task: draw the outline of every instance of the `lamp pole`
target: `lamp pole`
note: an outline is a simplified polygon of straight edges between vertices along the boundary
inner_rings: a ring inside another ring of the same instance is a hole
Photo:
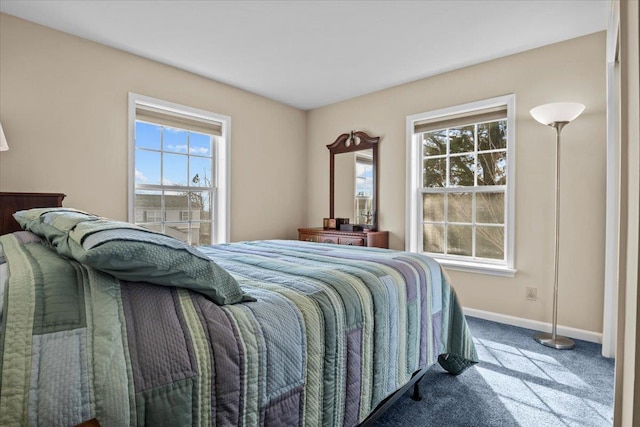
[[[560,164],[561,154],[560,135],[563,127],[570,122],[565,121],[550,123],[549,126],[553,127],[556,131],[556,168],[555,191],[555,237],[554,260],[554,283],[553,306],[552,329],[551,334],[545,333],[539,333],[534,337],[537,342],[546,346],[558,349],[570,349],[574,347],[574,342],[569,338],[557,335],[557,319],[559,268],[559,232],[560,210]]]
[[[566,337],[557,335],[557,320],[559,269],[559,236],[560,214],[560,168],[561,150],[560,135],[563,128],[570,122],[579,116],[585,109],[585,105],[574,102],[557,102],[538,106],[530,110],[531,116],[540,123],[553,127],[556,131],[556,152],[555,207],[555,237],[554,260],[554,284],[553,307],[552,333],[537,333],[534,338],[539,344],[558,349],[570,349],[574,347],[574,342],[570,339]]]

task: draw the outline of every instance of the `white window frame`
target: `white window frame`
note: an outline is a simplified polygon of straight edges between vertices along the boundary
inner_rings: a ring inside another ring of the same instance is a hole
[[[505,260],[470,260],[452,256],[428,254],[449,269],[470,272],[512,277],[516,275],[515,262],[515,132],[515,93],[502,96],[422,113],[406,116],[407,163],[406,232],[405,247],[407,251],[422,253],[422,185],[422,142],[421,134],[414,134],[415,123],[427,120],[435,120],[453,115],[464,114],[471,114],[476,111],[503,106],[507,106],[507,183],[505,193]]]
[[[219,142],[215,146],[215,177],[211,177],[215,185],[215,190],[212,195],[213,209],[212,240],[211,244],[226,243],[230,242],[230,152],[231,130],[231,117],[154,98],[130,92],[128,96],[128,161],[129,165],[128,176],[128,221],[135,223],[135,138],[136,106],[140,105],[162,109],[167,111],[221,123],[221,136],[217,137]]]

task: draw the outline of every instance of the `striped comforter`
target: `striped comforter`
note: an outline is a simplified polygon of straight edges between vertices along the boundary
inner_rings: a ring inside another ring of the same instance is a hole
[[[258,241],[202,247],[202,251],[230,272],[256,301],[219,307],[199,294],[187,290],[121,281],[58,255],[34,235],[22,232],[0,237],[10,273],[2,306],[0,425],[73,425],[96,417],[102,426],[149,425],[157,426],[220,425],[353,426],[363,421],[383,399],[405,384],[414,372],[438,361],[455,375],[478,360],[456,296],[436,262],[421,255],[377,249],[288,241]]]

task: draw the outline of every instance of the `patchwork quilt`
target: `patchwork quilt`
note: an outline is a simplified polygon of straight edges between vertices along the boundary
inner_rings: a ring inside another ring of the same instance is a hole
[[[454,375],[478,361],[475,349],[456,295],[436,261],[417,254],[387,250],[291,241],[259,241],[227,244],[198,248],[237,279],[243,291],[257,301],[218,306],[201,294],[186,289],[123,281],[60,255],[29,231],[0,236],[9,275],[0,304],[0,425],[73,425],[96,418],[102,426],[152,425],[181,426],[218,425],[354,426],[362,422],[381,401],[408,382],[414,372],[438,362]]]

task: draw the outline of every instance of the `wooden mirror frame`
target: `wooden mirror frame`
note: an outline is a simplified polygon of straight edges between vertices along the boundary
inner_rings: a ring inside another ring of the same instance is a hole
[[[378,191],[377,183],[378,177],[378,164],[377,160],[378,152],[378,148],[380,137],[372,137],[362,131],[350,131],[352,132],[341,134],[332,144],[326,145],[330,152],[330,212],[329,217],[334,219],[335,207],[334,201],[335,191],[335,155],[339,154],[372,149],[373,186],[372,203],[372,231],[377,230],[377,226],[378,206],[377,207]]]

